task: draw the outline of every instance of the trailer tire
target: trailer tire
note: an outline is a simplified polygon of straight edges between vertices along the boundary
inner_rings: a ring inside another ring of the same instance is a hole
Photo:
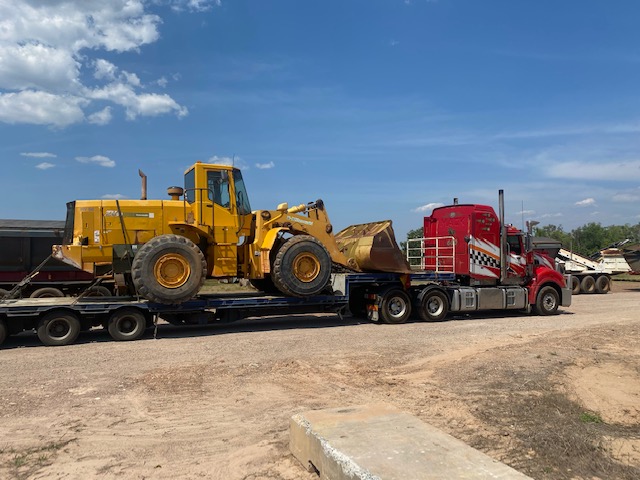
[[[581,283],[579,278],[575,276],[571,276],[571,281],[572,295],[577,295],[581,293]]]
[[[559,306],[559,300],[560,298],[558,292],[552,286],[545,286],[539,290],[536,301],[536,313],[539,315],[551,315],[556,314]]]
[[[84,296],[91,297],[109,297],[113,296],[113,293],[107,287],[101,286],[93,286],[88,289],[86,295]]]
[[[6,339],[8,335],[8,333],[6,325],[4,319],[0,318],[0,345],[2,345]]]
[[[598,277],[595,283],[595,289],[598,294],[605,294],[609,292],[611,286],[610,279],[607,275],[603,275],[599,277]]]
[[[449,311],[449,300],[447,296],[443,291],[436,289],[432,289],[425,292],[422,296],[420,303],[418,314],[421,320],[429,322],[437,322],[445,319]]]
[[[139,310],[131,308],[124,308],[115,311],[109,318],[107,328],[110,335],[114,340],[121,341],[131,341],[136,340],[142,337],[147,327],[147,323],[145,315]]]
[[[72,344],[77,338],[80,332],[81,326],[79,319],[75,314],[68,312],[55,311],[45,314],[38,323],[37,331],[37,335],[41,342],[48,346],[62,346]]]
[[[283,293],[287,295],[301,297],[316,295],[323,291],[329,283],[332,265],[329,253],[322,243],[312,236],[306,235],[298,235],[291,238],[284,243],[276,254],[271,275],[274,285]]]
[[[595,281],[593,277],[589,275],[583,278],[581,282],[581,289],[582,293],[588,294],[592,294],[595,293]]]
[[[56,288],[52,287],[45,287],[36,290],[30,294],[30,298],[51,298],[64,297],[64,293],[60,290]]]
[[[180,304],[194,297],[203,286],[207,271],[207,266],[205,258],[199,247],[186,237],[173,234],[165,234],[153,238],[141,247],[133,259],[132,268],[132,277],[135,288],[143,297],[153,302],[165,304]]]
[[[411,314],[411,304],[409,296],[402,290],[393,288],[383,294],[383,298],[381,304],[379,313],[381,318],[385,323],[392,324],[398,324],[405,323]]]

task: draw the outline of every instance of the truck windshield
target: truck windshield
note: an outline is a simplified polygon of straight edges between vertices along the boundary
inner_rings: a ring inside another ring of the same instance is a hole
[[[245,215],[251,213],[251,209],[245,185],[240,171],[233,169],[233,175],[235,187],[236,197],[237,210],[239,215]]]

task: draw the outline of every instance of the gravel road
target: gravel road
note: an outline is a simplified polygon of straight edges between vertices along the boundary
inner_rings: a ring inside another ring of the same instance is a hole
[[[414,322],[401,325],[379,325],[328,315],[277,317],[209,327],[177,327],[160,324],[155,340],[152,332],[137,342],[114,342],[103,331],[84,332],[74,346],[42,347],[33,333],[9,338],[0,352],[0,394],[3,404],[0,426],[0,478],[112,478],[317,479],[300,466],[288,451],[288,418],[299,411],[385,401],[403,409],[536,478],[640,478],[640,283],[619,283],[609,295],[574,296],[573,305],[554,317],[497,314],[460,316],[441,323]],[[588,438],[581,428],[589,429],[591,450],[587,457],[570,437],[538,438],[554,421],[543,412],[558,397],[551,410],[576,421],[561,428],[567,435]]]

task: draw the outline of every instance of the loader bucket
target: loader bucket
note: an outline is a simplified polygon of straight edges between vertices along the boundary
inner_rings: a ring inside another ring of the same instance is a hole
[[[350,226],[336,234],[335,238],[338,246],[342,252],[348,259],[348,266],[353,269],[362,272],[412,273],[402,252],[396,242],[391,220],[376,222]]]

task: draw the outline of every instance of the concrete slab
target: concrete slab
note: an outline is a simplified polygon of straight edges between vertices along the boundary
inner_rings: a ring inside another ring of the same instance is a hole
[[[422,421],[387,404],[374,404],[354,407],[309,411],[294,415],[290,422],[290,448],[295,457],[310,471],[315,470],[321,480],[383,480],[476,479],[522,480],[530,478],[474,449],[463,442]]]

